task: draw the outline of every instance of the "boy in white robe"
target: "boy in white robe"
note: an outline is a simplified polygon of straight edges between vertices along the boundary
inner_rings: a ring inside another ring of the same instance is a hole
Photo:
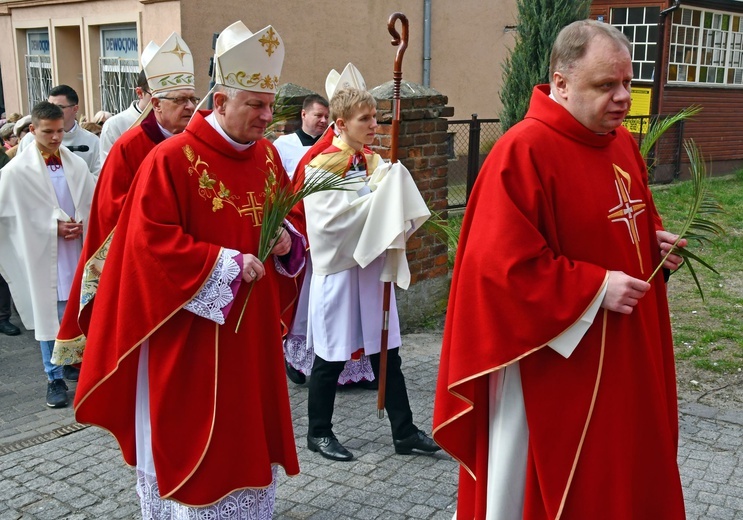
[[[33,108],[30,129],[35,138],[34,144],[20,151],[14,160],[5,167],[0,175],[0,271],[7,282],[24,326],[29,330],[34,329],[36,338],[41,344],[42,359],[48,380],[46,402],[49,407],[63,407],[68,404],[67,387],[63,379],[63,367],[51,363],[52,350],[82,246],[85,230],[83,222],[87,220],[94,190],[94,179],[84,160],[60,146],[64,137],[64,114],[62,109],[47,101],[42,101]]]

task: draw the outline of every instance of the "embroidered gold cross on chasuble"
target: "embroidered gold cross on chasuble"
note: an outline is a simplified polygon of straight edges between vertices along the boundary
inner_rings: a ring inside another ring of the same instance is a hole
[[[250,191],[245,193],[244,197],[233,193],[231,189],[208,170],[209,165],[198,156],[190,145],[185,145],[182,150],[190,163],[188,170],[189,175],[198,175],[198,188],[200,196],[207,201],[211,201],[213,213],[224,209],[226,205],[232,207],[240,216],[249,217],[256,228],[262,225],[264,205],[268,193],[273,191],[277,187],[276,176],[276,165],[269,147],[266,157],[266,183],[264,191],[258,192]]]
[[[609,210],[608,219],[614,222],[622,222],[626,224],[632,244],[635,246],[641,273],[644,273],[644,266],[639,244],[640,240],[637,224],[637,217],[641,214],[645,212],[646,204],[642,199],[632,199],[630,194],[631,190],[631,176],[614,163],[615,185],[617,192],[619,203]]]

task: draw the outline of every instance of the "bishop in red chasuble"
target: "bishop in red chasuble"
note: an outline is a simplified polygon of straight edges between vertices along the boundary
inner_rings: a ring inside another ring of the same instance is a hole
[[[148,343],[149,407],[152,450],[160,496],[191,506],[209,505],[238,489],[270,486],[273,466],[283,466],[289,476],[299,473],[281,345],[281,313],[296,296],[294,280],[284,285],[272,256],[264,263],[265,275],[253,284],[241,283],[223,326],[183,308],[206,284],[224,249],[255,253],[258,249],[267,176],[273,172],[278,182],[289,183],[273,146],[262,138],[243,151],[233,147],[199,111],[183,133],[164,141],[147,157],[136,176],[117,225],[95,299],[75,402],[76,420],[101,426],[115,435],[128,465],[139,464],[135,423],[138,367],[141,344]],[[252,287],[240,328],[236,331],[237,319]]]
[[[457,519],[674,519],[684,519],[684,506],[677,462],[678,426],[675,370],[665,282],[660,275],[645,283],[661,259],[663,228],[649,189],[646,168],[633,137],[620,124],[629,107],[629,83],[633,74],[627,44],[591,26],[586,50],[568,74],[554,73],[552,84],[535,87],[526,119],[512,128],[498,141],[484,164],[469,201],[462,227],[449,300],[434,411],[434,440],[460,463]],[[604,308],[615,274],[632,277],[641,290],[628,314]],[[569,332],[583,327],[570,350],[559,348]],[[514,429],[503,425],[522,414],[523,426]]]

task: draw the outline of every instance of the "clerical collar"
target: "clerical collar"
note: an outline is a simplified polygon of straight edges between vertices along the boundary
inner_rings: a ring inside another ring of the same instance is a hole
[[[56,171],[62,167],[62,164],[60,154],[58,150],[53,153],[44,152],[39,150],[45,163],[52,171]]]
[[[159,129],[163,135],[166,139],[173,136],[174,134],[166,129],[158,122],[157,123],[157,127],[158,125]]]
[[[295,132],[300,140],[301,144],[304,146],[312,146],[318,141],[322,134],[313,137],[305,132],[300,128]]]
[[[253,141],[246,144],[238,143],[227,134],[222,128],[218,122],[216,118],[215,112],[211,112],[205,119],[235,150],[240,151],[244,151],[256,143]]]

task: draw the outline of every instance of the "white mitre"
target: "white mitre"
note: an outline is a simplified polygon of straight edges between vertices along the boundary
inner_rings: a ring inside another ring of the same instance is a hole
[[[161,46],[152,52],[151,45],[157,46],[152,43],[148,45],[142,55],[142,65],[145,72],[150,90],[153,96],[159,93],[188,88],[194,88],[195,84],[193,56],[187,44],[175,31],[165,41]],[[152,56],[145,56],[146,52]]]
[[[340,74],[333,68],[329,73],[325,81],[325,85],[328,101],[332,98],[334,93],[338,90],[345,88],[354,88],[360,90],[366,91],[366,85],[363,77],[360,72],[352,63],[348,63]]]
[[[253,34],[241,21],[237,21],[222,31],[217,39],[215,53],[215,83],[242,90],[275,94],[278,86],[285,53],[283,41],[278,33],[270,25]]]
[[[160,48],[154,41],[150,41],[147,45],[142,52],[140,60],[142,70],[149,63]]]

